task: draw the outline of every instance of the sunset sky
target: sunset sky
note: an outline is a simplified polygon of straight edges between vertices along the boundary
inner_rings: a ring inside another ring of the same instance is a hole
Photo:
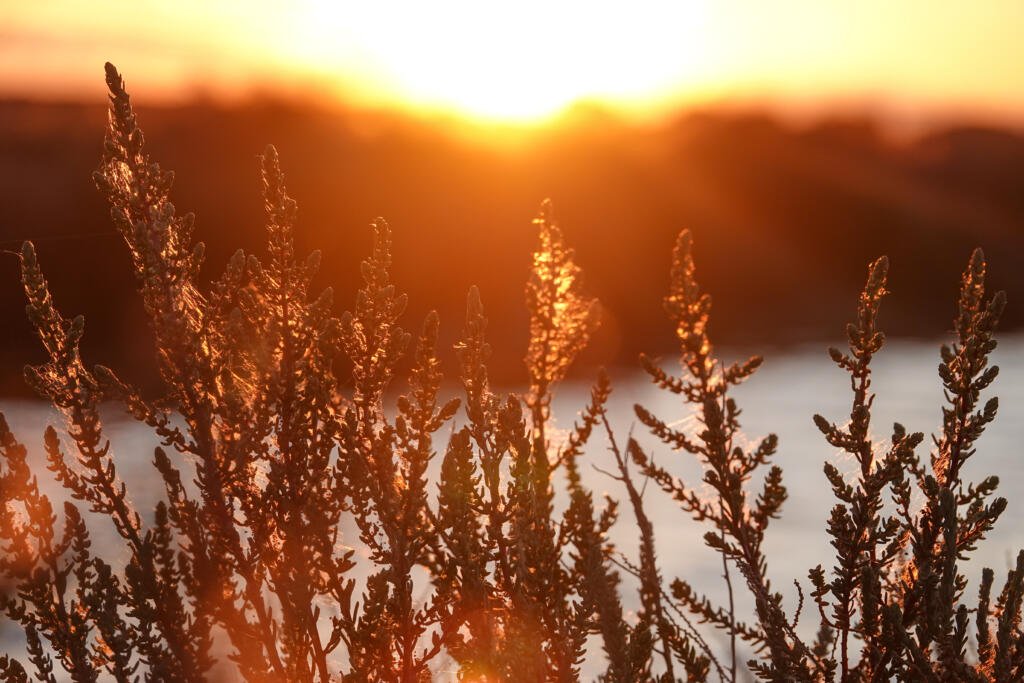
[[[1003,0],[969,3],[938,0],[823,2],[819,0],[626,2],[526,0],[504,3],[465,0],[348,2],[340,0],[136,0],[132,2],[55,0],[22,2],[0,1],[0,95],[68,99],[95,98],[104,91],[99,75],[105,59],[119,65],[138,97],[166,101],[198,95],[230,99],[256,92],[318,93],[358,105],[453,114],[484,120],[528,122],[545,120],[580,100],[597,101],[628,113],[651,116],[683,104],[766,102],[785,111],[799,112],[852,106],[896,118],[968,115],[1024,125],[1024,1]]]

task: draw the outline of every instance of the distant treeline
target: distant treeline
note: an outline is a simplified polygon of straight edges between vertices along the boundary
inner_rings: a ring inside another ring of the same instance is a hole
[[[527,342],[522,286],[535,234],[530,222],[539,201],[546,196],[588,275],[589,288],[604,305],[603,324],[583,362],[633,362],[639,349],[673,349],[658,301],[667,287],[668,245],[682,227],[696,237],[704,287],[716,298],[715,335],[724,346],[816,341],[841,328],[848,294],[862,284],[864,263],[884,252],[895,265],[889,288],[898,293],[882,316],[890,334],[941,334],[948,329],[954,286],[936,291],[934,282],[953,283],[972,247],[982,245],[992,262],[992,288],[1006,290],[1011,302],[1024,301],[1024,140],[1020,133],[966,126],[938,131],[911,142],[891,142],[871,120],[835,120],[797,129],[760,114],[692,113],[657,127],[636,127],[596,112],[514,144],[484,145],[453,133],[448,123],[382,118],[270,101],[229,108],[205,104],[143,111],[149,152],[180,173],[173,197],[179,209],[198,212],[197,238],[207,243],[208,264],[223,264],[237,245],[260,254],[263,239],[256,157],[268,142],[276,144],[299,210],[298,250],[324,250],[322,281],[347,302],[358,286],[358,260],[369,248],[369,221],[386,215],[396,236],[394,278],[410,295],[412,319],[439,305],[443,343],[459,337],[467,287],[479,284],[494,338],[507,339],[491,368],[497,379],[518,379]],[[118,364],[133,381],[148,384],[152,339],[126,263],[129,258],[89,177],[102,147],[103,106],[0,102],[0,248],[16,252],[22,239],[33,238],[65,314],[85,314],[88,324],[83,345],[92,361]],[[38,345],[23,312],[15,257],[0,258],[0,305],[0,394],[24,393],[20,366],[38,359]],[[1024,306],[1009,307],[1004,330],[1024,324]]]

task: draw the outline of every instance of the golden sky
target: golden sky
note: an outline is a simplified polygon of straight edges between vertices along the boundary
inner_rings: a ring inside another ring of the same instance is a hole
[[[260,90],[315,91],[357,104],[459,114],[482,120],[537,121],[555,114],[579,100],[595,100],[627,112],[652,115],[682,103],[765,101],[795,112],[854,105],[898,117],[967,114],[1024,124],[1024,0],[857,0],[750,0],[686,1],[519,0],[514,2],[345,0],[0,0],[0,95],[23,95],[62,99],[100,96],[102,61],[111,60],[125,73],[133,92],[152,101],[197,95],[229,99]]]

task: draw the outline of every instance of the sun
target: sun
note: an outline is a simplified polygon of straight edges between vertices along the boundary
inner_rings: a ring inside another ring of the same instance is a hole
[[[349,98],[496,121],[525,122],[547,119],[580,100],[595,100],[623,106],[640,106],[663,99],[698,81],[706,70],[704,35],[705,4],[680,0],[672,2],[639,0],[630,3],[569,0],[540,2],[535,0],[505,3],[468,0],[441,0],[434,2],[345,2],[337,0],[307,0],[291,12],[287,37],[279,47],[297,65],[325,76]]]

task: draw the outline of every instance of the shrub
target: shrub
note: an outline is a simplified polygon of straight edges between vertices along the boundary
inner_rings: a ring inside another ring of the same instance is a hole
[[[967,607],[961,564],[1006,509],[994,476],[969,484],[960,475],[998,404],[980,398],[998,372],[987,364],[1004,298],[984,295],[985,260],[978,250],[963,275],[953,345],[942,348],[943,425],[926,462],[918,454],[924,437],[897,426],[885,448],[871,442],[871,362],[885,340],[876,323],[888,271],[884,257],[871,265],[845,350],[830,349],[832,360],[851,377],[850,420],[839,424],[814,416],[827,442],[853,456],[859,469],[850,481],[828,462],[823,469],[837,502],[826,525],[835,551],[831,567],[810,570],[809,604],[817,608],[818,636],[809,643],[796,631],[805,593],[791,618],[768,579],[763,537],[787,497],[780,468],[769,465],[779,441],[772,435],[749,447],[740,446],[740,411],[729,391],[756,372],[759,357],[727,366],[715,354],[709,330],[710,299],[697,285],[688,232],[676,243],[665,309],[679,339],[683,375],[672,376],[646,357],[640,362],[655,383],[697,416],[697,430],[685,431],[638,405],[635,417],[661,441],[700,460],[708,495],[683,482],[633,438],[619,438],[607,409],[612,382],[602,371],[576,424],[560,444],[552,438],[550,406],[554,391],[598,324],[596,303],[583,292],[580,267],[545,205],[535,223],[540,237],[526,291],[530,318],[527,392],[501,397],[488,384],[486,322],[478,291],[469,291],[463,339],[455,347],[464,397],[444,401],[434,313],[412,335],[399,325],[406,299],[389,279],[391,231],[379,220],[352,313],[332,314],[332,293],[310,291],[320,256],[298,260],[292,243],[296,212],[272,146],[261,157],[268,249],[263,259],[237,253],[211,286],[198,284],[203,245],[191,243],[192,215],[179,215],[169,199],[173,175],[149,159],[122,78],[107,65],[111,109],[103,160],[95,178],[125,242],[153,331],[164,395],[147,399],[106,367],[88,368],[78,352],[84,321],[59,314],[30,243],[20,253],[29,316],[49,357],[46,363],[25,369],[29,384],[64,414],[65,440],[51,427],[44,437],[48,468],[69,494],[61,523],[27,463],[26,451],[0,418],[1,572],[15,588],[1,607],[25,632],[27,658],[39,681],[56,681],[58,665],[73,681],[201,681],[228,667],[245,681],[423,681],[439,675],[439,661],[450,658],[461,681],[576,681],[587,655],[603,663],[602,682],[735,680],[745,677],[738,642],[755,655],[745,666],[757,677],[772,681],[1019,680],[1024,676],[1024,640],[1020,629],[1024,553],[996,595],[992,571],[983,574],[975,608]],[[667,493],[685,514],[707,526],[705,541],[722,559],[729,604],[718,607],[683,578],[664,577],[642,493],[649,481]],[[141,515],[131,503],[99,416],[102,401],[115,401],[161,440],[152,458],[165,492],[151,515]],[[616,500],[597,503],[578,472],[587,445],[604,439],[640,539],[635,556],[611,546],[606,535],[620,515]],[[123,568],[95,551],[81,506],[111,522],[127,553]],[[10,682],[30,680],[17,659],[1,657],[0,677]],[[734,590],[749,591],[755,610],[745,622],[736,614]],[[723,655],[710,646],[701,629],[724,632],[731,645]],[[407,384],[393,405],[389,390],[402,374]],[[555,487],[565,481],[568,503],[556,504]]]

